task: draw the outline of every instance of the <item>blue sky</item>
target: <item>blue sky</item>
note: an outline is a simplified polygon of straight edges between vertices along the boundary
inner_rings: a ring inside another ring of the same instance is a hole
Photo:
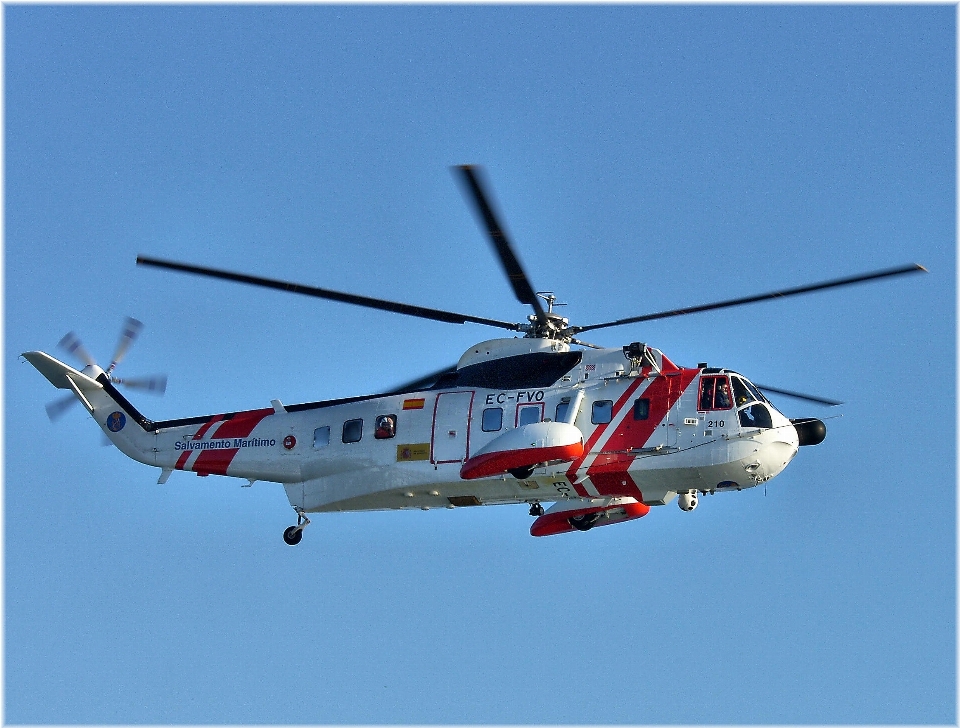
[[[5,722],[13,723],[955,723],[956,8],[949,6],[392,6],[6,6],[5,29]],[[520,320],[529,312],[517,303],[448,168],[465,162],[485,165],[500,210],[535,287],[556,291],[574,322],[588,324],[919,261],[930,274],[725,311],[596,332],[592,340],[607,347],[643,340],[682,364],[726,365],[759,382],[846,401],[836,410],[775,398],[786,415],[830,417],[826,442],[804,450],[769,487],[705,498],[693,514],[666,505],[638,522],[534,540],[525,507],[318,516],[296,549],[279,538],[294,517],[280,486],[177,473],[160,487],[156,471],[126,460],[79,410],[51,425],[42,406],[58,394],[18,354],[38,348],[51,352],[69,329],[107,361],[126,314],[146,324],[119,374],[168,373],[166,398],[130,397],[156,419],[369,393],[450,364],[471,344],[498,334],[478,326],[452,326],[135,267],[138,252],[499,319]]]

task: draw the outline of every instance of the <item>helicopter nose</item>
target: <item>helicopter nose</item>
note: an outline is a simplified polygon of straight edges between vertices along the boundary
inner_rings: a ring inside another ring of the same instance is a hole
[[[756,442],[760,447],[748,458],[742,462],[745,471],[757,483],[764,482],[774,477],[784,470],[796,455],[799,450],[799,437],[796,430],[787,419],[778,412],[773,412],[774,428],[765,431]]]
[[[769,442],[761,447],[752,460],[744,465],[745,470],[759,482],[763,482],[772,478],[782,472],[798,452],[798,446],[794,438],[793,442],[787,442],[780,440]]]

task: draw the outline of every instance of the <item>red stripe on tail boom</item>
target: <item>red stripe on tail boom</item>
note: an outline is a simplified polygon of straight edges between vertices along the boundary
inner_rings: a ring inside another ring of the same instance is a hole
[[[275,413],[272,408],[238,413],[219,427],[211,440],[238,438],[244,438],[250,435],[254,428],[266,417]],[[198,456],[191,469],[200,474],[210,474],[227,475],[227,469],[240,448],[225,448],[219,449],[205,450]]]
[[[201,427],[194,435],[192,439],[195,440],[201,440],[209,429],[216,423],[223,419],[223,415],[215,415],[209,420],[201,426]],[[174,468],[182,470],[185,466],[188,459],[194,452],[190,450],[186,450],[179,458]]]

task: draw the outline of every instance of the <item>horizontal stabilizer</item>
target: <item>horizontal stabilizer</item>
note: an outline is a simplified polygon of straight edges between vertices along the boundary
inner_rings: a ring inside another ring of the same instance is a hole
[[[73,390],[70,382],[71,378],[75,385],[82,389],[87,387],[100,388],[101,385],[89,377],[49,355],[41,351],[24,352],[22,356],[29,362],[57,388]]]

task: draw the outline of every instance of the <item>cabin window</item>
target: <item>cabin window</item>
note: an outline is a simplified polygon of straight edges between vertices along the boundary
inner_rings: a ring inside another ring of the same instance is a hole
[[[702,377],[701,381],[699,403],[698,409],[702,411],[729,409],[732,407],[732,397],[731,399],[729,380],[724,376],[716,376],[712,377]]]
[[[604,424],[609,423],[612,419],[612,411],[613,403],[611,400],[595,401],[592,406],[591,422],[594,424]]]
[[[739,418],[741,426],[748,428],[755,428],[768,429],[773,427],[772,418],[769,410],[764,404],[756,403],[739,411]]]
[[[330,426],[324,426],[314,430],[314,448],[319,449],[329,445],[330,439]]]
[[[502,428],[503,408],[488,408],[483,410],[482,417],[482,430],[486,432],[498,431]]]
[[[378,415],[375,421],[375,439],[389,439],[396,436],[397,415],[393,414],[388,415]]]
[[[362,431],[363,419],[353,419],[345,422],[343,426],[342,439],[342,443],[348,443],[359,442],[362,437]]]
[[[649,398],[640,398],[635,400],[633,410],[633,419],[638,421],[641,420],[646,420],[649,418],[650,406],[650,402]]]
[[[534,405],[526,405],[518,407],[517,418],[517,427],[540,422],[542,418],[543,408],[539,403]]]
[[[555,417],[555,421],[560,422],[566,422],[566,419],[569,413],[570,403],[569,401],[562,401],[557,405],[556,410]]]

